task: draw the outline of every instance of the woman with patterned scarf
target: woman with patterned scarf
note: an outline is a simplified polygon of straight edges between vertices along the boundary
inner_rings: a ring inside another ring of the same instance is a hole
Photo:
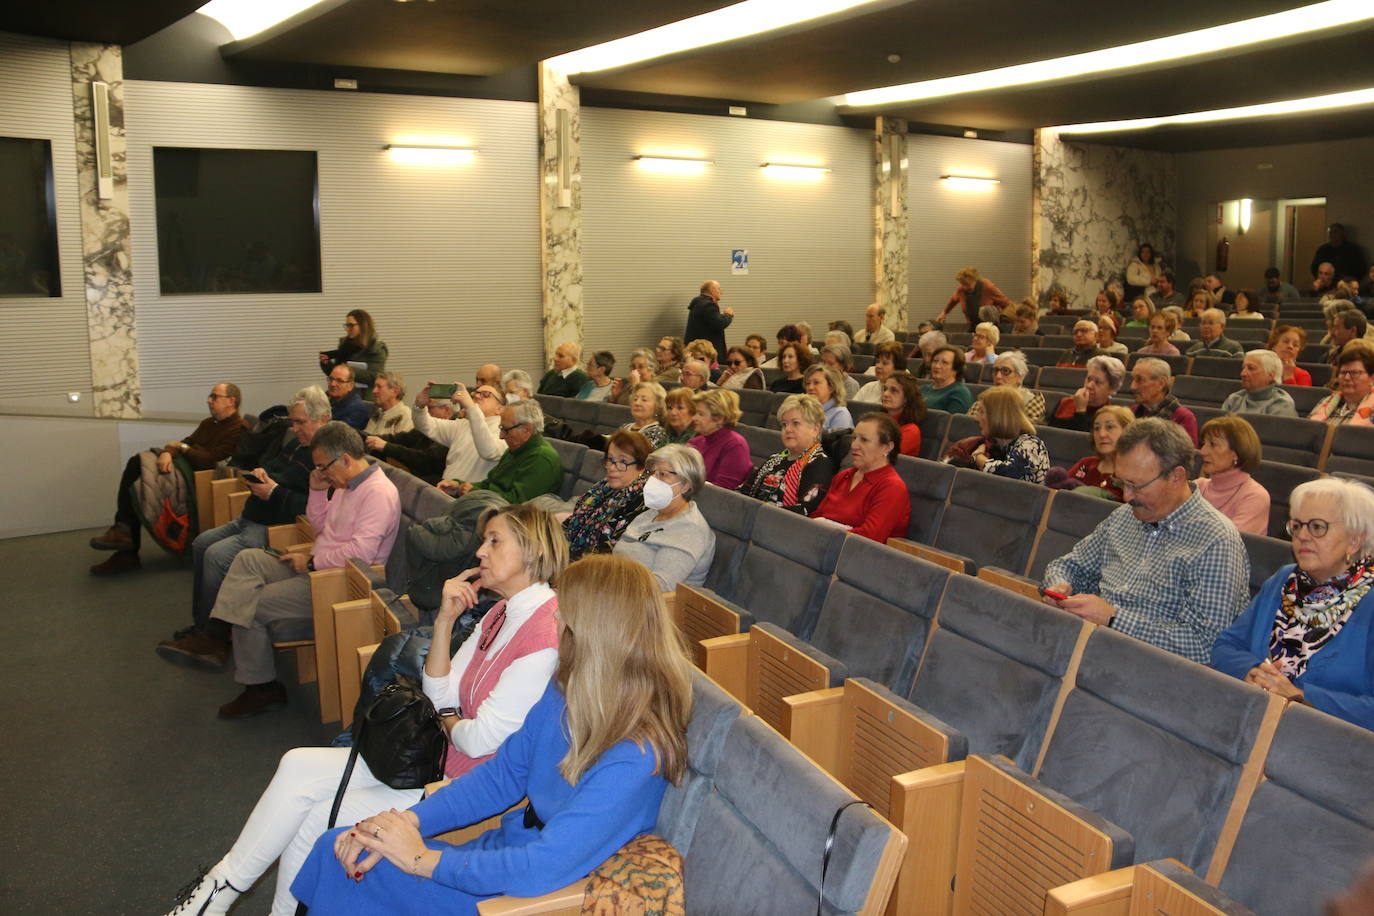
[[[1374,489],[1342,478],[1324,478],[1300,485],[1291,493],[1289,531],[1297,564],[1281,567],[1262,587],[1246,611],[1217,638],[1210,655],[1213,667],[1293,701],[1309,705],[1368,729],[1374,729],[1374,555]]]
[[[784,450],[769,457],[738,487],[737,491],[753,498],[808,516],[821,502],[837,469],[837,464],[822,447],[821,436],[825,416],[823,407],[813,395],[794,394],[784,400],[777,411]]]
[[[608,438],[604,463],[607,476],[575,501],[573,511],[562,521],[564,532],[568,539],[571,559],[575,560],[588,553],[610,552],[631,520],[643,510],[643,490],[646,479],[645,463],[652,448],[648,439],[638,432],[620,429]]]

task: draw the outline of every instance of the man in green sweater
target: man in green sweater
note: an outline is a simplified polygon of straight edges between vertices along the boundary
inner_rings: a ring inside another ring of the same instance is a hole
[[[539,495],[558,492],[562,482],[562,469],[558,454],[542,435],[544,415],[537,401],[529,400],[506,406],[501,413],[500,437],[507,443],[508,449],[491,469],[484,480],[475,483],[466,481],[459,483],[454,496],[463,496],[475,488],[495,492],[513,504],[522,503]]]
[[[554,367],[547,372],[541,380],[538,389],[539,394],[570,398],[575,398],[590,377],[579,366],[581,348],[577,343],[565,342],[556,348],[554,358]]]

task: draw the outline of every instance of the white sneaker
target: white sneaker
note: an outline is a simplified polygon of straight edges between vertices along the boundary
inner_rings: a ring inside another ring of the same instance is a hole
[[[227,913],[230,908],[241,892],[230,885],[226,878],[220,875],[218,865],[207,872],[204,871],[176,894],[177,904],[167,916],[208,916]]]

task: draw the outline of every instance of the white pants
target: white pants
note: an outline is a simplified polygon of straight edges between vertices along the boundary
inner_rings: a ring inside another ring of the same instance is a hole
[[[222,873],[236,889],[246,890],[279,859],[276,889],[271,913],[275,916],[294,916],[298,901],[290,894],[290,886],[317,839],[325,832],[333,800],[350,752],[347,748],[301,747],[283,754],[275,775],[260,798],[233,847],[219,864]],[[349,825],[389,808],[405,809],[421,799],[423,789],[395,790],[377,780],[360,756],[352,773],[335,826]]]

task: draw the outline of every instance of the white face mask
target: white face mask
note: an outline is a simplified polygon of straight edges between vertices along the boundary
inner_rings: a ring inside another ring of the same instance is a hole
[[[669,484],[655,476],[650,476],[643,487],[643,500],[646,507],[656,510],[661,510],[667,507],[675,498],[674,486]]]

